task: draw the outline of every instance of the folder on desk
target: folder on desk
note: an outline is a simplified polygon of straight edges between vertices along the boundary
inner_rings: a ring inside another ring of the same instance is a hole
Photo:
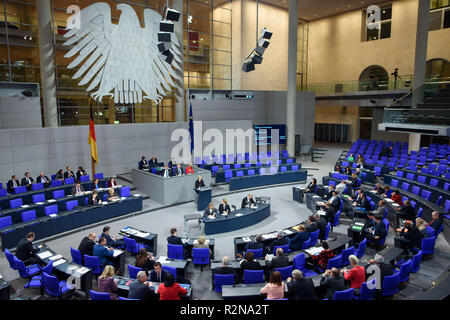
[[[45,252],[38,253],[37,256],[41,259],[45,259],[52,256],[52,253],[49,251],[43,251]]]
[[[89,271],[89,268],[83,267],[80,268],[75,271],[80,274],[83,274]]]
[[[245,242],[250,242],[251,241],[250,237],[245,237],[241,239]]]
[[[50,199],[46,201],[50,202],[56,202],[56,200],[54,199]]]
[[[299,226],[295,226],[291,228],[295,230],[298,231],[299,231]]]
[[[123,251],[114,249],[113,253],[113,257],[116,257],[122,253],[122,252]]]
[[[287,229],[282,231],[287,235],[289,235],[293,233],[293,232]]]
[[[56,261],[53,263],[53,266],[56,266],[64,263],[65,262],[67,261],[64,259],[60,259]]]
[[[59,259],[63,258],[63,256],[59,254],[54,256],[53,256],[49,258],[50,260],[55,261]]]
[[[167,257],[165,256],[160,256],[158,260],[158,262],[160,262],[162,264],[168,262],[167,259]]]
[[[320,253],[323,249],[322,247],[314,247],[310,248],[305,250],[303,250],[307,253],[312,256],[312,255],[316,255]]]

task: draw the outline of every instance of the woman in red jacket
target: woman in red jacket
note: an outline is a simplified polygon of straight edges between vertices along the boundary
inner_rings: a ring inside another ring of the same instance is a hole
[[[193,174],[194,172],[192,165],[193,164],[189,164],[186,168],[186,174]]]
[[[186,295],[187,294],[187,290],[182,287],[177,283],[176,284],[175,279],[173,275],[169,273],[166,273],[164,283],[160,284],[157,293],[160,297],[160,300],[180,300],[180,296]]]
[[[117,183],[113,177],[111,177],[107,184],[108,189],[109,188],[117,186]]]
[[[394,190],[391,195],[391,199],[396,203],[401,206],[403,206],[402,199],[402,198],[399,191],[398,190]]]
[[[365,271],[364,267],[358,265],[358,258],[354,255],[350,255],[349,257],[349,261],[352,268],[350,271],[346,269],[342,269],[341,271],[344,275],[345,280],[350,282],[350,287],[358,290],[362,287],[361,286],[365,281]]]

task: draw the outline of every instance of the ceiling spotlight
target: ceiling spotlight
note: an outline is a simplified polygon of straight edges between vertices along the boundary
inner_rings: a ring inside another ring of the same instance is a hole
[[[248,62],[244,62],[242,70],[245,72],[247,72],[255,70],[254,62],[252,61],[246,61]]]
[[[264,39],[270,39],[273,33],[269,31],[264,27],[261,32],[261,37]]]
[[[251,59],[254,64],[261,64],[263,59],[263,57],[257,54],[252,54]]]
[[[270,42],[263,39],[259,39],[258,44],[258,46],[265,48],[267,48],[270,43]]]
[[[262,56],[264,54],[265,50],[265,48],[264,47],[256,46],[254,50],[255,52]]]
[[[168,8],[166,12],[165,20],[171,20],[177,22],[179,21],[180,13],[180,12],[174,9]]]

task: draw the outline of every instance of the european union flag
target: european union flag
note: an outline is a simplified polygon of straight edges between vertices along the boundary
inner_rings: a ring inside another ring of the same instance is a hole
[[[191,154],[193,153],[194,147],[194,136],[193,119],[192,109],[192,105],[190,102],[189,124],[189,128],[191,147]]]

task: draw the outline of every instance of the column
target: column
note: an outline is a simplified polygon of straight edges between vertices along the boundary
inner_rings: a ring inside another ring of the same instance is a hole
[[[428,36],[429,22],[430,0],[419,0],[418,3],[417,31],[416,32],[415,57],[414,72],[413,87],[414,91],[412,97],[412,107],[417,109],[417,103],[423,101],[423,97],[424,91],[421,89],[415,90],[420,87],[425,83],[426,63],[427,54]]]
[[[51,21],[51,17],[50,0],[36,0],[38,19],[38,26],[40,65],[41,85],[43,98],[45,118],[45,127],[58,127],[58,117],[56,97],[56,88],[55,73],[53,31]]]
[[[421,134],[411,133],[409,134],[408,151],[409,154],[412,150],[417,151],[420,149]]]
[[[290,156],[294,155],[295,149],[295,141],[296,97],[297,93],[296,78],[297,56],[297,39],[298,17],[298,4],[297,0],[289,0],[289,33],[288,56],[288,81],[286,121],[287,127],[287,150]]]
[[[185,122],[185,112],[184,89],[184,66],[183,61],[184,57],[183,53],[181,56],[182,63],[181,66],[182,71],[181,74],[178,74],[180,81],[176,80],[175,82],[178,86],[176,96],[175,94],[176,99],[175,106],[175,122]],[[180,18],[178,22],[175,22],[174,30],[176,36],[179,41],[180,45],[180,50],[182,54],[183,52],[183,40],[184,36],[183,25],[183,0],[173,0],[174,9],[180,12]]]

